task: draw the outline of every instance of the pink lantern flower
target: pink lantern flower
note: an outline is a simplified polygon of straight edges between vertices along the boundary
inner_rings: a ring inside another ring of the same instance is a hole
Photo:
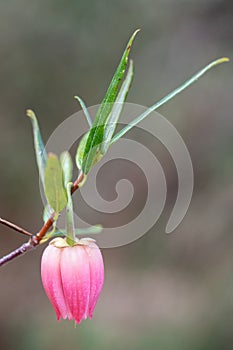
[[[102,255],[94,240],[89,238],[85,238],[80,240],[73,246],[68,245],[65,239],[61,238],[56,238],[50,242],[48,247],[44,250],[41,263],[41,272],[42,282],[46,293],[55,310],[58,322],[61,318],[65,319],[74,320],[78,323],[83,319],[92,318],[93,312],[103,286],[104,278],[104,267]]]

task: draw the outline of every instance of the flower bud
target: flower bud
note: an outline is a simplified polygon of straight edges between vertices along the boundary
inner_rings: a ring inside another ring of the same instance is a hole
[[[74,246],[69,246],[65,240],[61,238],[55,238],[43,252],[41,264],[41,272],[42,282],[46,293],[55,310],[59,322],[60,318],[74,320],[79,323],[88,317],[92,318],[93,312],[103,286],[104,278],[104,268],[102,256],[100,250],[93,240],[89,238],[79,240]]]

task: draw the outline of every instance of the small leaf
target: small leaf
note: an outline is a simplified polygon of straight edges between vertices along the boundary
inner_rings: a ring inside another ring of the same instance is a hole
[[[87,108],[83,100],[78,96],[74,96],[75,100],[76,98],[80,104],[85,116],[87,121],[90,128],[92,127],[92,120]]]
[[[63,177],[62,168],[60,163],[56,155],[52,153],[49,153],[48,156],[47,163],[45,171],[45,191],[46,197],[50,206],[55,212],[57,214],[64,209],[67,203],[67,198],[63,183]]]
[[[82,138],[77,149],[75,160],[76,160],[76,164],[79,170],[83,169],[82,168],[82,164],[84,156],[84,152],[86,144],[87,139],[88,139],[89,134],[89,130]]]
[[[120,85],[121,82],[124,76],[125,70],[128,60],[129,53],[134,39],[139,30],[138,30],[133,33],[127,45],[120,62],[114,75],[111,82],[106,94],[98,110],[96,117],[94,121],[93,126],[90,131],[86,142],[82,160],[81,163],[82,167],[82,171],[87,174],[93,165],[93,161],[99,158],[99,154],[96,159],[96,154],[98,154],[104,135],[104,131],[106,122],[115,102]]]
[[[50,206],[49,205],[48,203],[44,208],[43,215],[43,219],[44,223],[48,221],[48,220],[51,216],[53,212]]]
[[[60,162],[62,167],[63,175],[63,181],[64,187],[66,187],[68,183],[72,180],[73,169],[73,165],[71,156],[69,152],[68,151],[64,151],[60,156]]]
[[[126,78],[125,79],[118,94],[115,102],[106,124],[104,131],[104,135],[100,150],[103,155],[106,153],[108,148],[109,148],[111,140],[115,130],[122,111],[124,105],[124,101],[125,101],[132,82],[133,76],[133,62],[134,61],[130,60],[130,63]]]
[[[66,187],[68,202],[66,208],[66,229],[67,243],[72,246],[75,242],[75,232],[74,221],[73,208],[73,204],[71,194],[71,189],[73,184],[70,182],[69,182]]]
[[[205,67],[185,82],[180,86],[167,95],[149,108],[146,111],[136,118],[131,122],[112,138],[111,143],[112,144],[114,143],[135,126],[146,118],[149,114],[157,109],[166,103],[180,93],[191,85],[195,82],[204,74],[213,67],[222,63],[230,61],[229,60],[229,58],[223,57],[212,62]]]
[[[37,163],[38,168],[41,181],[44,187],[44,178],[45,170],[47,159],[47,155],[44,144],[42,139],[38,122],[35,114],[32,110],[28,109],[25,114],[31,119],[33,129],[34,145]]]

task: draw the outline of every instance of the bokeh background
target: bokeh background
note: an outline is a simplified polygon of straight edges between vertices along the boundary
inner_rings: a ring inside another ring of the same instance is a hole
[[[51,306],[44,293],[40,278],[40,259],[44,246],[1,268],[0,287],[0,349],[68,349],[90,350],[121,349],[197,350],[232,349],[233,337],[233,221],[232,217],[233,197],[233,101],[232,97],[233,85],[232,62],[218,67],[210,72],[196,84],[162,108],[160,112],[169,119],[181,134],[189,149],[193,162],[195,177],[195,187],[192,202],[185,219],[172,235],[165,235],[164,230],[177,190],[177,179],[174,165],[166,151],[158,143],[158,156],[165,170],[169,190],[165,211],[156,225],[142,238],[127,246],[103,251],[106,268],[106,282],[92,321],[87,321],[75,328],[73,324],[65,321],[57,323]],[[63,0],[10,0],[0,2],[0,205],[0,215],[35,233],[40,227],[42,207],[33,150],[31,126],[25,115],[25,109],[30,107],[35,110],[39,118],[45,141],[60,122],[80,108],[72,98],[76,93],[84,98],[88,106],[100,103],[128,37],[139,26],[142,30],[136,40],[131,54],[135,64],[135,79],[127,101],[149,106],[213,59],[223,56],[233,57],[233,3],[229,0],[121,0],[117,1]],[[1,226],[0,254],[3,255],[20,245],[26,238]],[[135,191],[142,187],[139,179]]]

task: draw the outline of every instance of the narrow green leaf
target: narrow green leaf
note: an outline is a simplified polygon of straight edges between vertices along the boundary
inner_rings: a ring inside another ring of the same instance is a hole
[[[100,225],[97,225],[86,228],[82,228],[76,229],[74,230],[75,234],[75,236],[84,235],[91,235],[100,233],[103,229],[104,228]],[[53,233],[52,237],[63,236],[67,236],[66,230],[58,230]]]
[[[146,110],[146,111],[136,118],[112,138],[111,143],[112,144],[114,143],[118,140],[130,130],[135,126],[146,118],[149,114],[157,109],[166,103],[191,85],[195,82],[204,74],[213,67],[222,63],[230,61],[229,60],[229,58],[223,57],[212,62],[197,73],[194,75],[180,86],[166,96]]]
[[[87,108],[83,100],[78,96],[74,96],[75,100],[76,98],[80,104],[81,107],[83,111],[87,121],[90,128],[92,127],[92,120]]]
[[[67,243],[71,245],[72,246],[75,242],[75,232],[74,221],[73,208],[73,204],[71,194],[72,183],[70,182],[69,182],[66,187],[66,189],[68,201],[66,208],[66,229]]]
[[[72,180],[73,169],[73,165],[71,156],[69,152],[68,151],[64,151],[60,156],[60,162],[62,167],[63,175],[63,181],[64,187],[66,187],[68,183]]]
[[[45,171],[45,192],[47,200],[50,206],[55,212],[57,214],[64,209],[67,203],[67,198],[63,183],[63,177],[62,168],[60,163],[59,160],[55,154],[49,152],[48,156],[47,163]]]
[[[39,126],[38,121],[35,114],[32,110],[28,109],[25,114],[31,119],[32,124],[34,141],[34,145],[36,157],[37,164],[41,181],[44,187],[44,176],[47,159],[47,155],[43,141],[41,135]]]
[[[123,108],[124,102],[126,99],[129,90],[132,83],[133,75],[133,62],[131,59],[128,71],[125,79],[118,94],[115,102],[106,124],[104,131],[104,135],[100,150],[102,154],[105,154],[110,145],[110,142],[114,133]]]
[[[104,135],[105,124],[112,109],[118,93],[121,81],[123,79],[131,47],[134,39],[139,30],[138,30],[133,33],[127,45],[120,62],[113,77],[109,87],[105,96],[98,110],[96,117],[94,121],[93,126],[90,131],[87,139],[84,151],[82,162],[82,170],[86,175],[93,165],[93,161],[96,160],[96,155],[99,151]],[[99,158],[98,154],[97,158]]]

